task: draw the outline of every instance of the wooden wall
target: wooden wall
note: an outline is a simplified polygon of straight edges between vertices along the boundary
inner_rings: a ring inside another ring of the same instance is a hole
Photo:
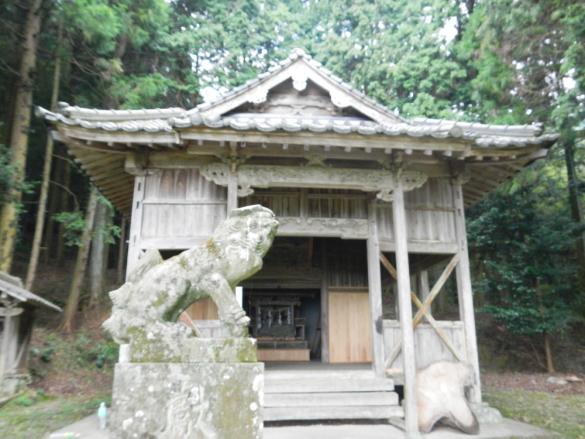
[[[432,327],[427,323],[421,323],[416,328],[414,332],[415,340],[414,340],[416,363],[417,369],[423,368],[434,362],[443,360],[452,361],[457,361],[453,355],[441,340]],[[459,354],[464,358],[466,356],[464,327],[462,321],[437,321],[438,325],[447,336]],[[384,340],[386,356],[390,355],[396,345],[401,340],[400,329],[400,323],[395,320],[384,320]],[[394,362],[389,367],[393,369],[402,369],[402,355],[398,355]]]
[[[452,187],[449,179],[429,179],[425,185],[418,189],[405,193],[405,201],[407,232],[409,243],[435,243],[456,244],[454,205]],[[379,234],[382,246],[394,242],[392,211],[391,203],[383,203],[378,206],[377,218]]]
[[[141,221],[140,248],[178,249],[187,248],[203,240],[211,234],[218,223],[225,218],[227,190],[203,178],[197,169],[181,169],[149,170],[145,178]],[[322,189],[274,188],[270,189],[256,189],[252,196],[238,199],[239,205],[261,204],[273,210],[281,222],[278,236],[336,237],[346,239],[366,239],[368,235],[368,203],[374,194],[358,191]],[[424,186],[405,194],[409,248],[412,253],[452,253],[456,251],[456,246],[453,195],[450,179],[430,178]],[[381,248],[385,251],[394,251],[394,243],[391,202],[377,202],[376,214]]]
[[[174,170],[161,170],[146,176],[143,204],[141,242],[144,249],[150,246],[169,249],[180,248],[189,248],[195,241],[205,239],[225,217],[226,211],[226,189],[208,181],[200,175],[197,169],[178,169]]]

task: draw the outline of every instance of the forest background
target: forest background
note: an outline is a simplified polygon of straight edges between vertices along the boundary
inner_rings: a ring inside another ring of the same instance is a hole
[[[561,137],[545,159],[530,166],[466,212],[481,344],[486,363],[497,367],[585,372],[583,333],[585,322],[585,227],[583,221],[585,187],[585,4],[578,0],[303,0],[246,0],[226,1],[204,0],[0,0],[0,269],[23,277],[28,287],[67,309],[61,322],[48,315],[40,319],[52,336],[83,333],[87,316],[107,312],[106,290],[123,279],[124,236],[128,223],[94,188],[60,144],[52,145],[42,120],[34,117],[32,104],[55,108],[59,101],[87,107],[112,108],[192,107],[252,78],[284,59],[294,47],[301,47],[344,80],[401,115],[508,124],[542,123]],[[93,354],[102,360],[114,355],[106,349]],[[43,338],[38,346],[51,345]]]

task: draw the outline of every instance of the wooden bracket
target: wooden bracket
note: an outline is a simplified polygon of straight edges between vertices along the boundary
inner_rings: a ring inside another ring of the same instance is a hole
[[[136,176],[142,176],[146,175],[147,171],[148,163],[148,159],[147,154],[143,153],[131,153],[126,155],[126,159],[124,164],[124,168],[127,173]]]

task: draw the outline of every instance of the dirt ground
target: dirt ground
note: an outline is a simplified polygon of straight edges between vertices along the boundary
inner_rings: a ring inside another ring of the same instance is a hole
[[[585,375],[557,373],[558,374],[536,373],[506,372],[484,372],[482,375],[482,383],[485,389],[508,390],[520,390],[542,392],[566,395],[576,395],[580,394],[585,395]],[[568,380],[566,385],[553,384],[546,381],[551,377]]]

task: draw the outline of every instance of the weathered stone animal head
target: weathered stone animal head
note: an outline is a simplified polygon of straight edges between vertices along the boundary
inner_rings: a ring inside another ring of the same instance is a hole
[[[227,219],[217,228],[207,245],[210,250],[220,253],[228,267],[229,275],[227,277],[230,284],[235,285],[245,278],[249,277],[262,268],[262,259],[271,247],[277,230],[278,224],[272,211],[259,205],[253,205],[233,210]]]

